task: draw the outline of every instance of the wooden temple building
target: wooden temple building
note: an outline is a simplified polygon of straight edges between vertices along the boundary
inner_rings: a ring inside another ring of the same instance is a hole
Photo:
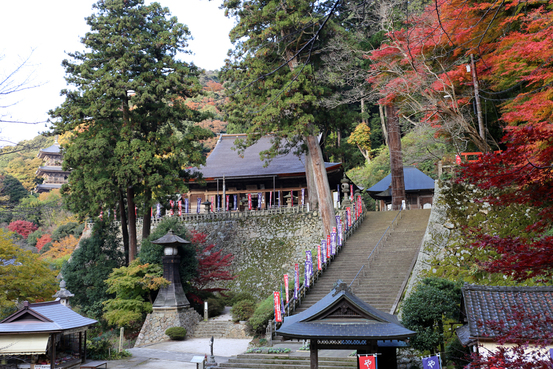
[[[339,280],[332,291],[316,303],[306,310],[294,315],[286,317],[276,333],[288,339],[309,340],[310,344],[310,369],[318,369],[318,349],[356,350],[358,355],[378,354],[378,368],[397,369],[397,348],[409,346],[408,339],[417,333],[402,326],[396,316],[378,310],[363,301],[353,294],[347,284]]]
[[[44,160],[44,165],[39,167],[35,174],[44,178],[43,184],[38,184],[35,191],[39,193],[51,191],[53,189],[60,189],[63,184],[67,183],[70,172],[62,170],[62,165],[63,157],[60,146],[57,141],[52,146],[40,150],[37,156]]]
[[[260,153],[271,148],[271,136],[264,136],[255,144],[247,148],[241,153],[234,149],[236,139],[246,139],[246,134],[221,134],[214,149],[206,160],[206,164],[194,170],[201,174],[203,180],[192,180],[189,184],[189,193],[185,195],[189,201],[191,213],[196,213],[197,206],[207,201],[211,202],[211,211],[220,211],[249,210],[250,204],[252,210],[258,210],[279,207],[301,205],[307,201],[307,186],[305,164],[305,155],[298,156],[291,153],[277,156],[267,162],[261,159]],[[325,163],[331,191],[337,192],[343,172],[341,163]],[[201,213],[205,207],[201,205]]]
[[[406,203],[407,209],[421,209],[429,207],[433,204],[433,200],[435,183],[434,179],[425,174],[417,168],[408,166],[403,168],[405,188]],[[385,178],[366,190],[373,199],[377,200],[378,209],[383,210],[387,210],[392,201],[391,174],[388,174]]]

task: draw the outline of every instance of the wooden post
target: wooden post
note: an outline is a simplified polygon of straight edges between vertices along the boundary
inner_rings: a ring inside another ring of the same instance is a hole
[[[50,356],[50,367],[51,369],[55,369],[55,362],[56,354],[55,345],[56,337],[56,333],[52,333],[50,336],[51,343]]]
[[[318,350],[317,339],[312,338],[311,340],[310,338],[310,369],[318,369]]]
[[[389,145],[391,174],[392,196],[392,210],[399,210],[403,200],[406,200],[405,195],[405,189],[401,145],[401,136],[399,124],[399,120],[395,106],[386,106],[386,112],[388,124]]]

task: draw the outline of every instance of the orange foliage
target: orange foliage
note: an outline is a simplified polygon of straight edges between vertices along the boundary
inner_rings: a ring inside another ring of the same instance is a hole
[[[40,251],[46,244],[52,241],[51,235],[47,234],[44,234],[43,236],[38,239],[35,247]]]
[[[41,255],[41,258],[50,258],[55,259],[71,254],[74,250],[78,243],[78,241],[73,235],[69,235],[59,241],[53,242],[52,247],[48,251]]]

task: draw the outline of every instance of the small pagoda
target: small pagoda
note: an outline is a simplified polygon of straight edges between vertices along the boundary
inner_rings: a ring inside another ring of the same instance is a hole
[[[70,171],[65,171],[62,169],[63,155],[56,138],[56,142],[51,146],[40,150],[37,156],[45,161],[43,166],[40,166],[36,172],[36,175],[44,178],[44,183],[37,185],[36,190],[37,193],[48,192],[54,189],[60,189],[62,185],[68,182]]]

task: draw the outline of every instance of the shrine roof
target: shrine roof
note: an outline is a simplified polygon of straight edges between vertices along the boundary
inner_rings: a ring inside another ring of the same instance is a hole
[[[405,166],[407,167],[403,167],[405,190],[406,191],[434,190],[435,184],[435,180],[428,176],[418,169],[414,167]],[[375,194],[386,191],[390,188],[391,184],[391,174],[388,174],[386,177],[365,191]]]
[[[19,333],[42,332],[56,332],[87,327],[96,323],[98,321],[84,317],[57,301],[46,302],[32,304],[26,303],[24,307],[6,318],[0,324],[0,333],[14,334]]]
[[[345,283],[338,282],[338,286],[311,307],[301,313],[284,318],[283,324],[276,332],[282,336],[300,339],[314,338],[319,339],[345,339],[402,340],[417,334],[402,326],[396,316],[381,311],[364,302],[352,293]]]
[[[272,144],[272,136],[262,136],[258,142],[247,148],[241,153],[234,149],[236,139],[246,139],[246,135],[242,134],[221,134],[213,151],[206,160],[206,164],[194,170],[202,173],[203,178],[207,179],[212,178],[221,178],[224,176],[228,178],[239,177],[255,177],[291,175],[305,175],[305,155],[296,156],[292,151],[285,154],[278,155],[271,160],[267,162],[261,159],[260,153],[271,148]],[[324,163],[327,171],[338,169],[342,166],[339,163]]]
[[[508,327],[520,326],[516,329],[525,329],[530,323],[530,317],[548,317],[553,320],[553,286],[539,287],[517,287],[495,286],[483,286],[466,284],[462,289],[464,304],[470,339],[493,339],[497,332],[491,328],[490,322],[502,322]],[[553,331],[553,327],[549,328]]]

